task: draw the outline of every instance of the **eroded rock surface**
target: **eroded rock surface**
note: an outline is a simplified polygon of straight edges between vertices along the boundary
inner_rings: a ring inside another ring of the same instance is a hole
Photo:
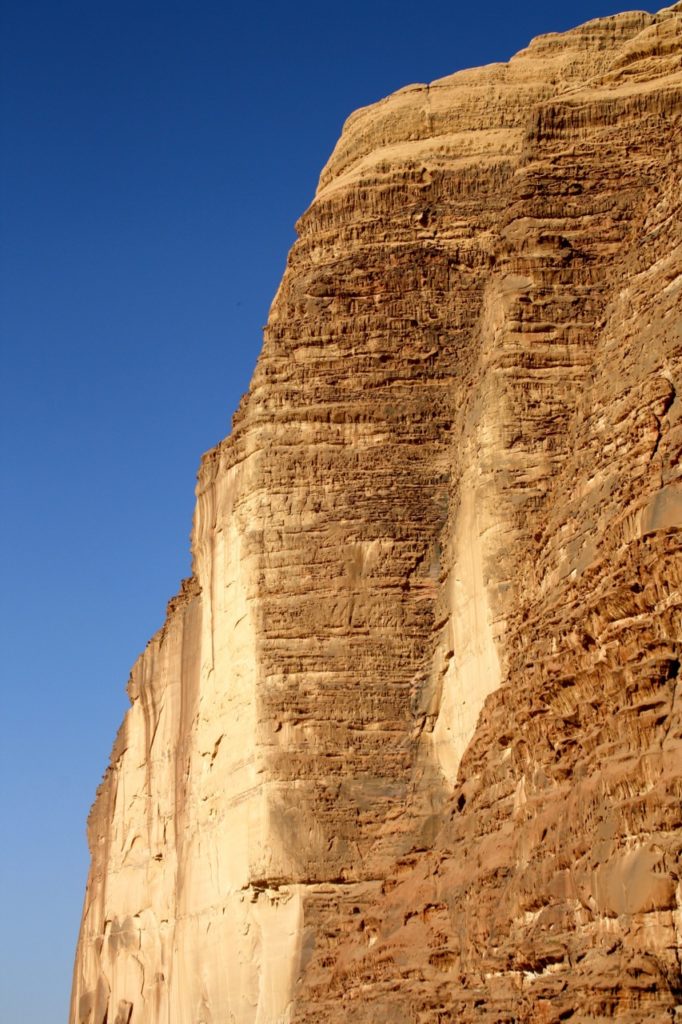
[[[682,381],[682,4],[654,14],[628,13],[537,40],[510,61],[409,88],[352,115],[322,176],[272,307],[254,379],[228,438],[201,461],[193,536],[193,572],[130,676],[128,710],[88,823],[92,860],[74,976],[71,1024],[276,1024],[350,1020],[360,1022],[671,1020],[682,1003],[681,779]]]

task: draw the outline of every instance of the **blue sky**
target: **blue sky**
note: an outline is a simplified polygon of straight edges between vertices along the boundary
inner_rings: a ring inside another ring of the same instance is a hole
[[[294,237],[293,223],[310,203],[320,171],[349,112],[411,82],[432,80],[460,68],[507,58],[540,32],[562,29],[622,9],[622,3],[575,0],[536,3],[349,0],[344,5],[190,2],[1,0],[0,5],[0,322],[3,369],[0,435],[2,448],[3,630],[0,887],[0,1005],[7,1024],[65,1024],[73,958],[87,869],[85,819],[126,704],[124,688],[132,662],[162,622],[166,602],[189,569],[189,537],[198,457],[229,431],[230,418],[248,384],[260,344],[260,332]]]

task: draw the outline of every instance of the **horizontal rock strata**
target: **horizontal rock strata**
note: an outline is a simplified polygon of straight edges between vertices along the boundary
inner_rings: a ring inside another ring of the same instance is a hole
[[[536,40],[510,61],[408,88],[350,117],[304,217],[264,333],[263,351],[230,437],[202,459],[192,540],[193,576],[169,604],[166,622],[132,669],[130,704],[88,822],[92,859],[74,976],[71,1024],[205,1024],[525,1022],[669,1020],[682,1005],[681,777],[682,385],[682,3],[653,15],[631,12]]]

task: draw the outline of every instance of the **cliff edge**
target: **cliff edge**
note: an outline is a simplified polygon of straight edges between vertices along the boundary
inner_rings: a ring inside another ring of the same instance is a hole
[[[74,973],[71,1024],[391,1024],[677,1020],[682,1012],[682,689],[682,400],[682,3],[655,14],[627,13],[537,39],[509,61],[407,88],[350,116],[303,218],[264,332],[263,349],[230,437],[201,459],[192,539],[193,575],[169,604],[167,620],[131,670],[128,710],[88,822],[91,864]]]

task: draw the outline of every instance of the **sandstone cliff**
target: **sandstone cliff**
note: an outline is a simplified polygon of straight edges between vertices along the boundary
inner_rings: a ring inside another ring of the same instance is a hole
[[[229,438],[201,460],[192,543],[193,576],[169,604],[166,622],[133,668],[128,688],[131,702],[88,822],[92,859],[74,975],[71,1024],[275,1024],[334,1021],[375,1022],[670,1020],[682,1003],[681,775],[682,385],[682,3],[655,14],[627,13],[536,40],[510,61],[408,88],[350,117],[304,217],[269,318],[258,366]]]

